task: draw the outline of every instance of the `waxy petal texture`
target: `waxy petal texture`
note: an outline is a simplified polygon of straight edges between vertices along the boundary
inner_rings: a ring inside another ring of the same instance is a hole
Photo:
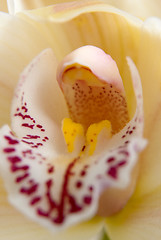
[[[142,138],[143,124],[142,93],[139,76],[133,63],[129,58],[128,61],[132,75],[133,83],[137,101],[136,115],[127,125],[124,129],[113,137],[106,148],[102,153],[90,157],[82,156],[72,158],[68,155],[61,155],[57,156],[50,151],[50,143],[54,148],[54,141],[48,137],[50,133],[46,125],[46,120],[41,113],[41,106],[43,110],[43,104],[37,100],[38,94],[35,92],[39,90],[39,83],[44,80],[44,87],[47,80],[43,74],[49,71],[47,78],[51,79],[49,68],[54,62],[49,49],[39,55],[25,70],[22,75],[18,86],[13,104],[13,127],[16,134],[16,137],[6,125],[1,130],[1,157],[0,159],[1,173],[4,179],[9,195],[10,202],[27,215],[36,221],[48,227],[55,232],[92,217],[96,214],[98,207],[98,202],[100,194],[109,187],[124,189],[129,185],[131,178],[130,174],[137,163],[138,154],[145,146],[145,142]],[[37,120],[36,115],[40,113],[42,128]],[[33,82],[35,78],[37,88],[30,90]],[[44,61],[48,60],[48,68],[44,67]],[[42,68],[40,76],[36,68]],[[53,82],[57,82],[52,71],[53,77]],[[47,124],[52,127],[50,120]],[[37,144],[37,137],[39,142],[43,145]],[[53,99],[54,105],[57,101]],[[25,114],[30,114],[27,118]],[[48,134],[45,139],[44,134]],[[50,83],[47,87],[51,88]],[[33,143],[29,144],[32,139]]]

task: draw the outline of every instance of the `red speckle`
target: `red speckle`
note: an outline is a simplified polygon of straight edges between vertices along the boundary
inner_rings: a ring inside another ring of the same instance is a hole
[[[22,138],[27,139],[37,139],[41,137],[37,135],[25,135],[27,136]]]
[[[15,148],[6,148],[2,150],[4,151],[2,152],[7,153],[11,153],[15,151]]]
[[[12,157],[8,157],[8,160],[13,164],[18,163],[22,161],[20,157],[16,156],[10,156]]]
[[[81,176],[85,176],[86,175],[86,171],[82,170],[80,174]]]
[[[34,125],[32,123],[31,125],[27,123],[24,123],[20,126],[26,127],[32,129],[34,128]]]
[[[34,198],[30,201],[30,205],[34,205],[40,201],[41,200],[41,196],[40,198],[39,196]]]
[[[52,166],[48,169],[48,173],[53,173],[54,171],[54,167]]]
[[[89,186],[89,190],[91,193],[94,189],[93,186]]]
[[[126,160],[123,160],[116,165],[119,167],[123,166],[128,162]]]
[[[25,173],[25,174],[16,178],[16,183],[18,183],[22,181],[28,177],[29,175],[29,173]]]
[[[21,170],[25,171],[29,169],[29,166],[28,165],[20,166],[12,165],[11,167],[11,171],[14,172],[19,171],[17,170]]]
[[[40,124],[36,125],[36,127],[41,129],[42,127],[42,125],[38,125]]]
[[[84,203],[88,205],[91,204],[92,200],[92,197],[90,196],[85,196],[83,199]]]
[[[128,157],[129,156],[129,152],[124,150],[122,150],[117,153],[122,154]]]
[[[107,159],[107,162],[110,163],[116,160],[115,159],[114,157],[111,157]]]
[[[82,186],[82,182],[80,181],[79,180],[76,184],[77,189],[78,188],[81,188]]]
[[[117,167],[112,167],[108,170],[107,174],[111,176],[112,178],[117,179]]]
[[[27,188],[28,187],[22,187],[20,190],[21,193],[28,195],[30,195],[36,192],[38,188],[39,185],[36,183],[34,184]]]
[[[8,144],[13,145],[18,144],[20,142],[18,140],[14,139],[9,136],[4,136],[4,137],[8,142]]]

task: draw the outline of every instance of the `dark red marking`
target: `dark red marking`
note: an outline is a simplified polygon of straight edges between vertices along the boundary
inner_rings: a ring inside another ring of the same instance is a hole
[[[41,129],[42,127],[42,125],[38,125],[40,124],[36,125],[36,127]]]
[[[53,173],[54,171],[54,166],[52,166],[48,169],[48,173]]]
[[[39,201],[40,203],[41,197],[40,198],[39,196],[34,198],[30,201],[30,205],[34,205],[38,203]]]
[[[82,170],[80,174],[80,176],[85,176],[86,175],[86,171],[84,170]]]
[[[26,127],[32,129],[34,128],[34,124],[23,123],[21,126]]]
[[[11,171],[14,172],[21,170],[25,171],[29,169],[29,166],[28,165],[20,166],[12,165],[11,167]]]
[[[111,157],[107,159],[107,163],[110,163],[116,160],[114,157]]]
[[[29,145],[33,145],[34,143],[33,142],[29,142],[24,140],[21,141]]]
[[[9,163],[15,164],[21,162],[22,160],[20,157],[16,156],[10,156],[12,157],[8,157],[8,160],[11,162]]]
[[[28,109],[24,106],[23,105],[21,109],[25,111],[23,112],[28,112]]]
[[[125,150],[122,150],[117,153],[122,154],[128,157],[129,156],[129,152]]]
[[[2,150],[4,151],[2,152],[7,153],[11,153],[15,151],[15,148],[6,148]]]
[[[25,135],[27,136],[22,138],[27,139],[37,139],[41,137],[37,135]]]
[[[8,144],[13,145],[18,144],[20,142],[18,140],[14,139],[9,136],[4,136],[4,137],[8,142]]]
[[[89,203],[90,205],[92,201],[92,197],[90,196],[85,196],[83,200],[85,204],[89,205]]]
[[[22,187],[20,190],[21,193],[28,195],[30,195],[36,192],[38,188],[39,184],[36,183],[31,186],[27,188],[28,187]]]
[[[112,167],[108,170],[107,174],[111,176],[112,178],[117,179],[117,167]]]
[[[126,165],[127,161],[125,160],[120,161],[117,165],[117,167],[120,167]]]
[[[29,175],[29,173],[25,173],[25,174],[16,178],[16,183],[18,183],[22,181],[28,177]]]
[[[83,182],[79,181],[77,183],[76,181],[76,186],[78,189],[82,187],[82,183]]]
[[[66,202],[68,202],[70,206],[70,208],[69,212],[72,213],[81,211],[82,209],[76,202],[75,198],[69,194],[68,189],[68,183],[71,176],[71,173],[72,169],[79,158],[75,158],[72,163],[70,163],[66,171],[64,178],[63,186],[62,187],[62,191],[60,199],[60,203],[58,204],[54,201],[51,193],[51,189],[53,184],[53,180],[51,179],[46,182],[46,186],[47,190],[46,192],[46,196],[48,203],[48,210],[44,210],[40,208],[37,209],[37,214],[40,216],[49,218],[52,222],[59,225],[60,224],[65,220],[65,214],[69,214],[64,212],[64,206]],[[52,214],[55,209],[57,213],[57,216],[55,217],[51,216],[54,214]]]

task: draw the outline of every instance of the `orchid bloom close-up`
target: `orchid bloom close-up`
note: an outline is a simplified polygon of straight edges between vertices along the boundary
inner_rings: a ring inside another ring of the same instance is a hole
[[[161,104],[161,36],[160,3],[156,1],[139,1],[139,9],[138,3],[126,0],[118,1],[112,0],[56,1],[52,0],[42,1],[9,0],[2,2],[0,18],[0,151],[0,239],[7,240],[47,239],[108,240],[144,240],[161,240],[161,178],[160,174],[161,160],[160,142],[161,138],[160,108]]]

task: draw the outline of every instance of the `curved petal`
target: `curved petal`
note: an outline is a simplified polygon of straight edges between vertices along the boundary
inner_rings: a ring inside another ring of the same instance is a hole
[[[29,16],[21,14],[15,17],[0,13],[0,52],[1,56],[0,65],[0,78],[2,89],[5,91],[9,88],[9,92],[4,93],[4,98],[1,97],[0,108],[4,109],[3,114],[0,115],[0,124],[9,123],[9,111],[12,94],[20,73],[29,62],[43,49],[51,47],[59,60],[74,49],[84,45],[91,44],[99,47],[112,56],[112,58],[116,61],[121,73],[122,79],[127,79],[130,74],[127,70],[127,65],[125,60],[125,56],[130,56],[136,63],[137,55],[137,49],[139,41],[141,22],[135,18],[131,17],[127,14],[109,6],[103,3],[95,4],[92,0],[90,5],[81,2],[73,9],[72,4],[59,4],[59,8],[50,7],[39,11],[39,10],[32,11],[32,15]],[[130,101],[132,98],[132,85],[130,85],[130,81],[126,81],[125,85],[128,91],[127,97],[129,100],[129,109],[132,109]],[[60,10],[66,8],[66,13],[64,17],[62,10]],[[10,66],[10,70],[8,72],[8,66]],[[4,100],[5,98],[5,110],[4,107]]]
[[[58,58],[60,60],[66,55],[75,49],[84,45],[93,45],[101,48],[115,60],[119,68],[121,76],[124,82],[125,89],[127,93],[128,105],[131,117],[134,113],[134,104],[132,100],[134,96],[132,84],[129,80],[130,76],[125,58],[129,55],[136,63],[137,57],[137,50],[139,42],[140,32],[140,28],[143,22],[137,18],[133,17],[126,13],[106,4],[104,1],[76,1],[76,2],[60,4],[54,6],[50,6],[45,8],[18,14],[19,17],[26,21],[34,20],[34,24],[39,25],[39,28],[50,41],[50,45]],[[41,23],[44,22],[44,25]]]
[[[112,217],[111,219],[107,219],[107,223],[106,227],[111,240],[118,240],[122,239],[127,240],[137,240],[135,239],[144,240],[144,239],[149,240],[153,239],[160,240],[161,238],[161,230],[160,226],[161,218],[161,206],[160,202],[161,196],[161,189],[160,187],[149,194],[143,196],[139,198],[137,198],[133,197],[129,203],[122,212],[116,216]]]
[[[18,138],[22,139],[23,142],[27,144],[32,148],[38,149],[40,153],[43,153],[45,146],[45,152],[47,147],[47,152],[48,156],[52,155],[53,158],[55,155],[63,154],[65,148],[65,144],[62,132],[61,131],[61,125],[62,119],[69,115],[68,114],[66,104],[57,82],[56,79],[57,61],[51,49],[46,49],[31,62],[22,73],[17,87],[12,105],[12,110],[11,114],[12,126],[13,131],[15,132]]]
[[[45,134],[49,135],[51,130],[50,123],[43,115],[43,106],[40,99],[44,100],[43,95],[45,88],[41,91],[41,82],[47,81],[48,88],[50,88],[52,78],[55,70],[52,70],[55,64],[53,56],[49,50],[46,50],[33,61],[24,71],[18,85],[13,105],[14,130],[18,137],[16,137],[6,125],[1,130],[1,156],[0,160],[1,168],[1,173],[5,181],[6,187],[9,193],[9,198],[11,203],[32,219],[38,222],[56,232],[72,225],[91,218],[96,214],[98,207],[98,202],[100,194],[110,188],[116,188],[125,189],[131,182],[131,175],[132,170],[137,163],[138,154],[145,146],[145,142],[142,138],[143,122],[142,94],[139,76],[133,63],[128,57],[128,62],[131,71],[137,102],[137,109],[134,118],[129,122],[125,128],[113,137],[104,151],[91,157],[84,155],[73,158],[69,156],[64,156],[56,157],[52,152],[50,155],[50,147],[48,143],[40,145],[40,150],[38,144],[33,141],[39,137],[38,141],[45,138],[41,132],[42,128],[37,127],[39,124],[36,115],[40,113],[40,118],[44,125],[47,124],[42,130],[47,130]],[[50,144],[54,147],[54,143],[48,138]],[[135,182],[134,183],[129,194],[131,195]],[[53,100],[56,105],[56,99],[51,99],[49,102]],[[33,87],[34,79],[36,88]],[[35,94],[35,90],[38,90],[38,94]],[[25,122],[28,118],[29,122]]]
[[[142,154],[141,159],[142,164],[141,167],[140,177],[138,183],[137,190],[137,194],[145,194],[149,193],[160,186],[161,181],[160,170],[159,172],[161,161],[160,163],[161,155],[160,147],[161,137],[161,126],[160,122],[161,114],[160,110],[161,102],[161,71],[160,67],[161,57],[161,19],[151,18],[145,22],[142,32],[139,56],[138,66],[142,81],[144,98],[145,124],[145,131],[144,136],[148,139],[149,143],[147,150]]]
[[[7,0],[9,11],[10,14],[14,14],[21,11],[25,10],[29,10],[38,8],[47,6],[55,4],[60,3],[60,1],[58,0]],[[74,0],[61,0],[61,2],[61,3],[66,2],[70,2]]]

